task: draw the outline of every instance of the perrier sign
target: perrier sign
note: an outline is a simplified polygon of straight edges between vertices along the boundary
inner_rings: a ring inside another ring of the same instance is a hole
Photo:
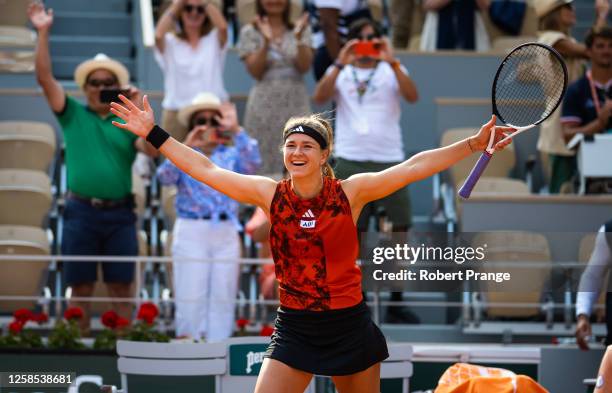
[[[229,346],[229,353],[230,375],[235,376],[254,376],[258,375],[261,367],[268,344],[235,344]]]

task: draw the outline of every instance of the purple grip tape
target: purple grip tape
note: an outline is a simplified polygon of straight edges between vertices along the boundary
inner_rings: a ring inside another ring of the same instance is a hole
[[[474,167],[463,185],[459,191],[459,195],[464,199],[468,199],[471,193],[477,182],[486,168],[492,156],[489,152],[484,152],[479,159]]]

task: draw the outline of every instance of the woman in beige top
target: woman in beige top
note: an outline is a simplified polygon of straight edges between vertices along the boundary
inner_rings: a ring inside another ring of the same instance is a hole
[[[538,0],[535,5],[537,14],[539,18],[539,35],[538,42],[551,46],[562,55],[567,65],[569,77],[568,83],[571,83],[580,77],[584,71],[584,60],[588,58],[585,45],[576,41],[570,34],[570,29],[576,24],[576,16],[573,6],[573,0]],[[575,152],[566,148],[560,121],[561,110],[557,109],[547,120],[542,123],[537,148],[542,154],[542,160],[545,168],[545,172],[549,178],[549,193],[559,193],[563,184],[571,179],[576,170]],[[609,0],[595,0],[596,17],[595,26],[604,26],[609,12]]]
[[[281,129],[288,119],[293,116],[307,115],[311,112],[308,92],[302,75],[310,69],[313,58],[311,39],[311,32],[306,13],[295,25],[290,21],[291,5],[290,0],[256,0],[257,16],[253,23],[244,26],[241,31],[238,46],[239,55],[249,73],[256,81],[249,94],[246,109],[244,124],[254,138],[258,139],[263,161],[260,172],[264,174],[280,174],[283,169],[282,159],[277,153],[282,142],[275,130]]]

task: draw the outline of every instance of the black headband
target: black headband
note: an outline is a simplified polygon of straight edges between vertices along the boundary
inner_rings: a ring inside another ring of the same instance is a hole
[[[324,137],[319,132],[312,128],[306,125],[297,125],[285,133],[285,141],[290,135],[298,133],[307,135],[314,139],[320,145],[321,149],[326,149],[328,144]]]

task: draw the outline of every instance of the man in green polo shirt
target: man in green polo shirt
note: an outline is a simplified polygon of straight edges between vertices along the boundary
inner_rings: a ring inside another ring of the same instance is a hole
[[[131,168],[138,150],[154,157],[158,152],[144,140],[113,126],[111,122],[118,119],[110,113],[110,104],[100,100],[100,92],[105,89],[128,89],[133,100],[140,102],[138,90],[129,86],[129,72],[122,64],[102,54],[80,64],[75,71],[75,81],[82,88],[86,98],[86,106],[66,95],[63,86],[53,77],[49,49],[49,31],[53,22],[52,10],[46,10],[40,2],[30,4],[28,11],[30,20],[38,32],[38,41],[35,54],[36,76],[50,107],[57,117],[63,132],[69,193],[64,214],[64,225],[62,235],[62,255],[138,255],[138,249],[132,193]],[[97,277],[97,263],[77,262],[66,262],[63,267],[66,284],[72,286],[72,297],[91,297]],[[131,297],[131,286],[134,276],[134,263],[130,262],[102,263],[104,279],[111,297]],[[115,309],[122,317],[131,317],[131,303],[113,303]],[[89,327],[89,302],[77,302],[85,313],[81,327],[86,334]]]

